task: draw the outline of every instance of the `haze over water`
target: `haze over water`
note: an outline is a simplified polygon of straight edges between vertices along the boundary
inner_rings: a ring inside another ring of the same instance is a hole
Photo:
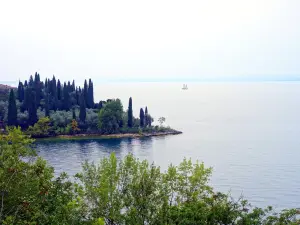
[[[145,159],[158,165],[165,171],[169,163],[178,164],[185,157],[204,162],[206,166],[214,167],[211,182],[216,190],[227,192],[231,191],[232,195],[237,198],[242,194],[254,204],[258,206],[274,205],[279,208],[288,208],[299,207],[300,197],[300,177],[298,173],[300,166],[299,160],[300,154],[299,148],[300,144],[300,108],[299,104],[300,88],[300,82],[250,82],[221,83],[214,82],[210,83],[188,83],[189,91],[182,91],[182,83],[105,83],[95,86],[95,100],[105,100],[109,98],[121,98],[125,110],[128,106],[128,98],[133,97],[134,116],[138,116],[139,108],[147,106],[151,115],[157,120],[161,116],[166,117],[167,124],[176,129],[183,131],[182,135],[136,139],[93,140],[37,143],[39,154],[48,160],[58,173],[65,171],[72,175],[80,171],[80,165],[85,160],[98,162],[100,158],[107,156],[113,151],[120,159],[130,152],[141,159]]]

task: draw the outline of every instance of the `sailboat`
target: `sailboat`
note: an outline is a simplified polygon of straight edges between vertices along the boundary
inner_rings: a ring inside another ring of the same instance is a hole
[[[183,84],[183,86],[182,90],[188,90],[187,84]]]

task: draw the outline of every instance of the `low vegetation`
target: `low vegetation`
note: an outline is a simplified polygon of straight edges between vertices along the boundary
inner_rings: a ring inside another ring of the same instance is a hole
[[[179,166],[170,165],[167,171],[163,172],[156,166],[145,161],[140,161],[128,154],[123,160],[118,160],[114,154],[107,158],[102,159],[97,165],[86,162],[83,166],[82,172],[71,179],[64,173],[58,177],[54,177],[54,171],[42,158],[38,157],[32,147],[33,140],[23,134],[20,128],[10,128],[7,135],[0,135],[0,224],[62,224],[119,225],[123,224],[138,225],[142,224],[189,225],[203,224],[210,225],[223,224],[252,225],[271,225],[300,224],[296,217],[297,211],[293,209],[274,213],[271,207],[264,209],[251,207],[245,199],[234,200],[228,195],[214,191],[208,182],[212,172],[212,168],[206,168],[203,163],[193,163],[185,158]],[[39,124],[41,130],[47,128]]]

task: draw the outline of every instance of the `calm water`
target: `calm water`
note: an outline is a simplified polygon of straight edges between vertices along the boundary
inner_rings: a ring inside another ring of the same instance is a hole
[[[194,160],[199,160],[215,169],[211,181],[216,190],[227,192],[230,191],[235,198],[243,194],[250,202],[259,206],[273,205],[278,208],[293,207],[300,207],[300,173],[300,83],[208,83],[188,84],[189,91],[181,91],[182,84],[176,83],[170,84],[148,83],[124,84],[106,84],[95,86],[95,96],[96,100],[120,97],[126,109],[128,102],[128,97],[133,96],[134,113],[137,117],[140,107],[148,106],[150,114],[156,118],[165,116],[169,125],[184,132],[182,135],[165,137],[133,139],[99,140],[69,141],[58,142],[38,143],[37,147],[41,156],[48,160],[58,173],[65,171],[72,175],[80,171],[81,163],[85,160],[96,161],[114,151],[120,159],[130,152],[142,159],[146,159],[160,166],[164,170],[170,163],[177,164],[185,157],[190,157]]]

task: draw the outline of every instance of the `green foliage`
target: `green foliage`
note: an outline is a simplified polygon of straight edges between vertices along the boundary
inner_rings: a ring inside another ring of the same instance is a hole
[[[128,127],[133,127],[133,114],[132,103],[132,99],[130,96],[129,100],[128,111]]]
[[[63,111],[55,111],[57,112],[52,112],[50,115],[51,122],[52,122],[55,129],[58,127],[65,127],[69,124],[70,124],[73,118],[72,117],[72,112],[68,111],[69,112]]]
[[[27,88],[28,90],[27,89],[28,107],[28,115],[29,113],[28,119],[28,123],[29,125],[33,125],[38,121],[37,112],[36,98],[36,94],[34,90],[31,89],[33,88]]]
[[[22,82],[20,80],[19,83],[17,93],[17,97],[20,102],[22,102],[24,99],[24,93],[25,95],[24,91],[24,87]]]
[[[98,124],[99,120],[98,118],[98,114],[97,110],[91,109],[86,109],[86,120],[85,122],[87,127],[93,130],[97,130],[98,128]]]
[[[141,107],[140,112],[140,126],[143,127],[145,126],[145,116],[144,111]]]
[[[81,94],[80,101],[80,110],[79,117],[80,121],[84,123],[86,119],[86,105],[85,98],[84,94]]]
[[[26,133],[32,136],[33,137],[47,137],[49,135],[50,127],[50,121],[49,117],[44,117],[40,119],[39,119],[37,123],[32,126],[29,127]]]
[[[252,208],[245,200],[241,199],[235,201],[227,195],[220,193],[215,193],[208,183],[212,171],[211,168],[205,168],[203,163],[192,163],[191,160],[185,160],[178,166],[174,166],[170,165],[168,169],[165,173],[161,173],[159,168],[153,165],[149,165],[147,161],[140,162],[131,155],[127,155],[124,159],[118,162],[115,155],[113,153],[109,158],[105,158],[100,161],[99,165],[85,163],[83,166],[83,172],[77,175],[80,181],[80,185],[84,193],[84,201],[89,203],[89,212],[88,220],[96,222],[102,217],[106,224],[166,224],[170,225],[181,224],[206,224],[210,225],[221,224],[233,224],[242,225],[263,224],[267,225],[293,224],[297,224],[296,214],[296,210],[289,210],[276,214],[269,208],[264,209]]]
[[[114,100],[110,100],[100,111],[99,114],[99,121],[98,126],[102,133],[117,133],[123,125],[123,107],[121,101],[118,99]]]
[[[74,107],[72,110],[72,119],[75,120],[76,120],[76,113]]]
[[[83,93],[85,105],[87,106],[88,102],[89,102],[88,95],[88,85],[86,79],[84,83]]]
[[[9,96],[8,111],[8,125],[11,126],[16,126],[17,124],[17,110],[16,101],[14,93],[15,92],[11,89]]]
[[[47,165],[46,161],[36,156],[35,152],[31,147],[33,140],[22,134],[19,128],[8,129],[8,135],[0,135],[0,203],[0,224],[83,224],[84,217],[87,213],[80,190],[76,185],[69,181],[65,173],[53,180],[53,169]]]
[[[94,103],[93,88],[93,81],[92,83],[91,79],[89,79],[89,83],[87,96],[87,102],[88,100],[87,105],[88,108],[92,108],[94,107]]]
[[[57,98],[58,100],[62,100],[62,89],[60,80],[58,78],[57,85]]]
[[[28,126],[28,111],[24,111],[26,112],[21,113],[23,112],[18,112],[17,117],[18,125],[22,128],[27,128]]]
[[[22,134],[20,128],[10,128],[7,135],[0,135],[0,224],[85,224],[104,225],[131,224],[135,225],[145,224],[154,225],[159,224],[172,225],[183,224],[196,225],[200,224],[213,225],[217,224],[254,225],[270,225],[299,224],[297,217],[297,210],[285,210],[275,213],[270,206],[265,209],[251,207],[247,201],[242,199],[234,200],[228,195],[214,191],[208,184],[212,169],[205,167],[203,163],[195,162],[185,159],[177,166],[170,165],[165,172],[161,172],[159,167],[144,161],[140,161],[129,154],[122,160],[118,160],[114,154],[107,158],[103,158],[98,165],[85,163],[82,172],[76,175],[76,181],[71,181],[65,172],[58,177],[54,178],[53,169],[47,165],[46,161],[38,157],[32,147],[33,140]]]
[[[1,164],[0,169],[0,191],[7,194],[0,196],[1,201],[3,201],[3,207],[0,206],[0,223],[6,219],[4,218],[12,218],[15,224],[21,221],[31,221],[34,217],[36,206],[40,200],[38,196],[41,191],[49,187],[51,178],[53,177],[53,172],[51,168],[47,167],[46,162],[40,158],[33,161],[31,160],[23,161],[24,157],[29,159],[35,156],[35,152],[29,147],[32,143],[32,140],[22,134],[19,128],[8,129],[8,136],[1,135],[0,138],[0,160]]]
[[[50,108],[49,103],[50,105],[49,100],[49,95],[47,94],[45,98],[45,103],[44,107],[45,111],[45,117],[49,117],[50,115]]]
[[[69,91],[66,85],[66,83],[64,83],[63,94],[63,98],[64,96],[63,101],[63,106],[64,110],[69,111],[70,109],[70,98]]]

